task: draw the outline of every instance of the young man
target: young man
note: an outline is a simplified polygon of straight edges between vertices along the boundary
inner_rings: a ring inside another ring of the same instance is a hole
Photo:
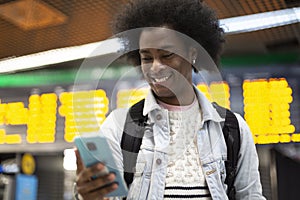
[[[145,79],[149,84],[151,89],[145,100],[143,107],[143,116],[147,116],[145,131],[139,151],[137,155],[133,181],[130,185],[127,199],[228,199],[227,192],[228,186],[225,182],[226,175],[225,164],[227,157],[227,148],[222,129],[224,120],[209,101],[204,96],[192,83],[192,72],[201,70],[203,59],[201,48],[205,49],[215,63],[211,65],[218,64],[223,38],[223,34],[213,11],[197,0],[136,0],[127,6],[115,20],[115,33],[136,29],[136,34],[121,34],[127,47],[133,50],[128,55],[129,59],[136,65],[140,65]],[[240,136],[240,147],[234,185],[236,199],[263,199],[258,169],[258,159],[251,132],[242,117],[236,114],[239,126]],[[116,183],[103,187],[101,186],[114,181],[114,173],[94,179],[90,178],[101,171],[106,167],[100,163],[89,168],[84,168],[77,152],[78,163],[77,190],[83,199],[88,200],[103,199],[105,195],[119,187]],[[121,146],[123,130],[129,109],[117,109],[111,113],[101,127],[101,134],[109,139],[118,168],[123,172],[123,154]],[[193,43],[183,39],[182,34],[193,39]],[[134,49],[134,45],[137,45],[138,49]],[[193,44],[195,41],[199,46]]]

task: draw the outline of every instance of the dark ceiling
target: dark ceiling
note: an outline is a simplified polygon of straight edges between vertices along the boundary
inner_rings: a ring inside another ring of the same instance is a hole
[[[58,48],[79,45],[103,40],[111,36],[109,23],[112,17],[128,0],[19,0],[15,1],[7,0],[0,0],[0,60],[9,57],[14,57],[43,51]],[[232,35],[227,35],[224,55],[251,54],[263,54],[275,52],[299,52],[300,34],[300,23],[290,25],[258,31]],[[300,0],[204,0],[206,3],[217,11],[219,18],[225,18],[282,9],[300,6]],[[30,21],[29,15],[41,20],[39,21]],[[16,20],[23,21],[23,25]],[[4,16],[5,13],[11,16]],[[12,7],[7,7],[10,3]]]

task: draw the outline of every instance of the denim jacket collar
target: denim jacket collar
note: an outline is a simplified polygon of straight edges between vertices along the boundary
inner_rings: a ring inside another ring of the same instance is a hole
[[[197,99],[198,97],[198,102],[199,102],[202,113],[202,117],[205,123],[205,121],[207,121],[211,120],[217,122],[221,122],[225,121],[225,118],[222,118],[213,106],[211,102],[207,99],[201,91],[199,91],[194,85],[194,89],[196,93]]]
[[[205,122],[211,120],[217,122],[221,122],[225,121],[225,119],[221,117],[211,103],[211,101],[210,103],[201,91],[199,91],[194,85],[194,89],[202,112],[202,116],[203,122]],[[162,109],[158,104],[152,92],[152,90],[150,90],[147,95],[145,99],[145,103],[143,111],[143,115],[145,116],[151,112],[157,109],[157,110],[161,110]]]

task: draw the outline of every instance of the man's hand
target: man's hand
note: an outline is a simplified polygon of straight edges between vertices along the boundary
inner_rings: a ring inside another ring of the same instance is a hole
[[[76,157],[77,159],[76,164],[77,162],[77,169],[76,173],[77,175],[76,184],[78,193],[82,196],[84,200],[103,200],[105,195],[117,189],[119,184],[115,183],[114,184],[115,176],[113,173],[109,173],[105,175],[97,177],[98,178],[91,178],[98,174],[104,174],[106,170],[105,171],[106,168],[104,164],[100,163],[94,165],[88,168],[85,168],[78,151],[79,150],[75,150]]]

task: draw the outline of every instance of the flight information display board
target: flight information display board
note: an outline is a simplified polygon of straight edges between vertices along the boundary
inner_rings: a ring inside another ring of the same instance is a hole
[[[26,127],[26,136],[24,142],[24,133],[7,133],[5,128],[0,129],[0,144],[19,144],[26,142],[30,144],[37,143],[55,143],[56,139],[57,121],[58,118],[64,118],[64,140],[67,142],[73,142],[74,137],[82,133],[98,132],[101,124],[105,119],[108,111],[108,99],[104,90],[98,90],[71,92],[63,92],[58,96],[54,93],[48,93],[40,95],[35,94],[28,97],[28,107],[24,107],[24,102],[20,102],[0,103],[0,125],[5,126],[17,126],[22,125]]]
[[[47,86],[42,86],[10,88],[0,88],[0,150],[10,147],[11,150],[23,150],[39,143],[38,150],[52,145],[54,151],[59,144],[61,148],[72,146],[75,135],[97,132],[109,113],[112,109],[128,107],[146,96],[148,87],[140,88],[135,87],[134,80],[123,80],[123,87],[115,88],[117,79],[111,79],[99,84],[97,89],[87,89],[75,92],[70,89],[71,84],[55,84]],[[298,89],[300,85],[298,78],[300,72],[290,74],[290,70],[283,71],[280,67],[273,70],[261,68],[254,73],[241,68],[242,72],[232,68],[223,71],[224,81],[207,83],[201,82],[195,82],[196,87],[211,101],[230,109],[242,115],[247,122],[251,130],[256,144],[272,144],[279,143],[300,142],[300,127],[299,96]],[[294,71],[299,69],[295,66]]]

